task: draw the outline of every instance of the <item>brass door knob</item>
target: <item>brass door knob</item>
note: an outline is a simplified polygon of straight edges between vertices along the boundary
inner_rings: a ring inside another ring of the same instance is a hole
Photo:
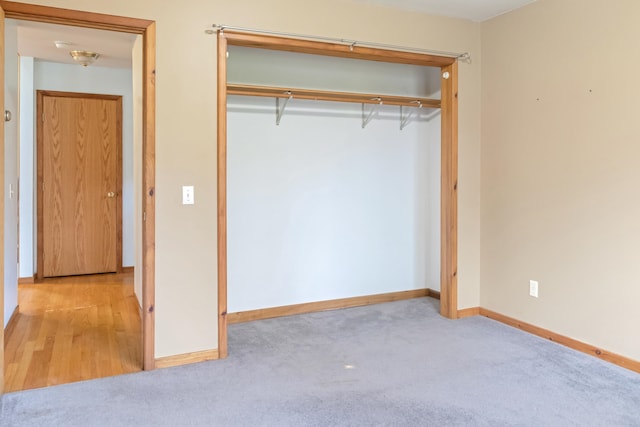
[[[115,192],[108,192],[107,195],[107,197],[112,198],[116,197],[115,196]]]

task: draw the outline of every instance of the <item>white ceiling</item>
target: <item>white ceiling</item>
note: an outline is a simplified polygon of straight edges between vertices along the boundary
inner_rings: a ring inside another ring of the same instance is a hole
[[[382,5],[387,7],[419,12],[465,19],[480,22],[521,7],[537,0],[351,0],[360,3],[364,3]]]
[[[97,52],[100,56],[93,66],[124,68],[131,68],[132,48],[137,35],[126,33],[42,23],[25,21],[8,20],[7,25],[17,24],[18,42],[18,53],[22,56],[27,56],[48,61],[73,64],[74,62],[69,53],[72,50],[85,50]],[[70,43],[68,48],[60,49],[55,46],[55,41],[62,41]]]
[[[69,50],[86,50],[100,53],[100,57],[93,66],[124,68],[131,68],[131,52],[136,36],[131,34],[109,31],[25,21],[7,20],[7,24],[12,23],[18,27],[18,51],[20,55],[33,57],[42,60],[73,64],[73,60],[69,54]],[[373,4],[393,8],[478,21],[483,21],[531,3],[537,0],[350,0],[355,2]],[[55,46],[54,41],[62,41],[70,43],[68,48],[60,49]]]

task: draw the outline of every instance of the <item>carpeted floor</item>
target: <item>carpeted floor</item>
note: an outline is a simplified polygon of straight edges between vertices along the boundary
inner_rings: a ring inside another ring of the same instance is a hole
[[[438,301],[426,298],[234,325],[229,328],[229,359],[9,394],[2,398],[1,426],[370,426],[640,426],[640,375],[481,317],[450,321],[437,315]]]

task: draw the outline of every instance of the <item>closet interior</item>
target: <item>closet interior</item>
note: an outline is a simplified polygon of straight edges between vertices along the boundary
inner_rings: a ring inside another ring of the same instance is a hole
[[[407,292],[426,295],[442,293],[441,314],[455,318],[456,303],[457,128],[457,64],[454,58],[333,45],[326,43],[227,32],[218,35],[218,234],[219,338],[221,358],[225,356],[227,315],[233,322],[292,312],[282,308]]]
[[[438,68],[229,46],[227,60],[228,218],[228,313],[360,296],[428,288],[439,291],[440,72]]]

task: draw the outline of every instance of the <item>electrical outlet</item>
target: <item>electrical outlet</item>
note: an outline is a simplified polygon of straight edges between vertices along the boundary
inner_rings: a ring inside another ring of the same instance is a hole
[[[529,295],[533,297],[538,298],[538,285],[539,285],[538,281],[532,280],[530,280],[529,287]]]

